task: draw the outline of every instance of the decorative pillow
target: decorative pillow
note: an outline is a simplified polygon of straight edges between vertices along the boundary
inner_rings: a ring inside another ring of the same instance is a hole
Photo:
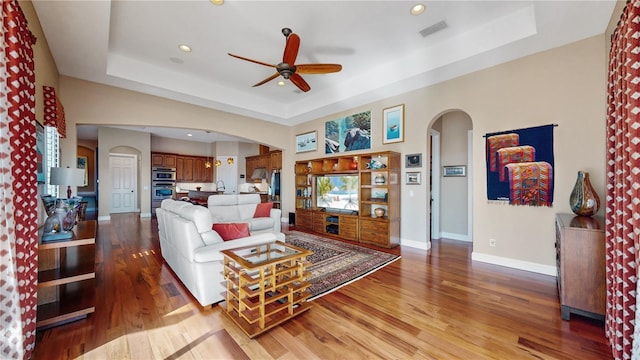
[[[273,206],[273,202],[268,202],[266,203],[258,203],[254,214],[254,218],[263,217],[270,217],[270,212]]]
[[[232,240],[236,239],[250,236],[248,224],[246,223],[217,223],[212,225],[212,229],[217,232],[224,241]]]

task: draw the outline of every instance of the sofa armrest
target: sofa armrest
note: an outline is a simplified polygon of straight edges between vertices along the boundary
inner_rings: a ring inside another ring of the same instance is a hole
[[[272,208],[270,211],[270,216],[274,221],[274,226],[272,231],[276,233],[282,232],[281,231],[281,209]]]
[[[223,261],[223,254],[219,251],[240,247],[272,242],[278,240],[282,240],[279,234],[267,233],[262,233],[234,240],[225,241],[223,242],[198,248],[193,251],[193,258],[195,262],[202,263],[202,262],[219,261]]]

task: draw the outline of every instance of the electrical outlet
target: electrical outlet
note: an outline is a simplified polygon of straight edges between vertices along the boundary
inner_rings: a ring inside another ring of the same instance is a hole
[[[496,247],[496,239],[489,239],[489,245],[492,247]]]

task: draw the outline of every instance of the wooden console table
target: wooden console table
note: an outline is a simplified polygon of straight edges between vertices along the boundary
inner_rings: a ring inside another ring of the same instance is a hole
[[[249,246],[221,251],[224,256],[224,276],[227,281],[227,290],[226,303],[219,306],[226,309],[225,313],[240,327],[247,336],[253,338],[282,323],[306,311],[312,306],[306,301],[310,296],[307,290],[311,284],[306,281],[307,274],[305,270],[307,264],[306,257],[312,254],[311,251],[278,241],[271,243]]]
[[[90,221],[81,221],[73,228],[73,238],[57,241],[42,242],[41,235],[38,250],[38,295],[37,328],[48,327],[61,324],[83,318],[95,311],[95,242],[97,223],[94,219]]]

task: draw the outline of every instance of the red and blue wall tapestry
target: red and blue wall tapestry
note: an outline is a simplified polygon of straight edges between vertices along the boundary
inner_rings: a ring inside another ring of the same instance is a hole
[[[486,134],[487,194],[489,200],[507,201],[513,205],[544,206],[552,206],[553,200],[553,178],[554,164],[553,141],[553,129],[556,125],[545,125],[543,126]]]

